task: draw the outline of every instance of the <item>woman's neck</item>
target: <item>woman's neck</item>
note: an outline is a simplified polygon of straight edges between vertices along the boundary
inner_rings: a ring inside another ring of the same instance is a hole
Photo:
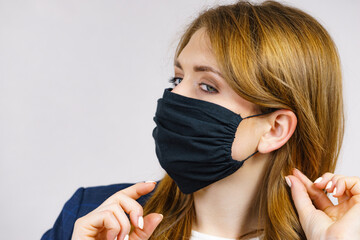
[[[258,221],[258,212],[255,205],[255,201],[262,179],[263,179],[267,156],[258,154],[260,155],[247,160],[244,164],[237,172],[221,180],[214,183],[209,186],[194,193],[194,200],[196,217],[193,229],[199,232],[226,238],[237,238],[244,234],[260,228]]]

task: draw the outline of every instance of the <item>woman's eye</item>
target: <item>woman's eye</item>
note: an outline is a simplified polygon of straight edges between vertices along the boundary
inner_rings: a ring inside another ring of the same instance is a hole
[[[171,83],[175,86],[177,86],[179,83],[180,85],[180,83],[182,80],[182,78],[177,77],[173,77],[168,81]]]
[[[218,92],[217,89],[216,89],[213,87],[209,85],[202,83],[201,82],[200,87],[201,89],[206,92],[211,93],[216,93]]]

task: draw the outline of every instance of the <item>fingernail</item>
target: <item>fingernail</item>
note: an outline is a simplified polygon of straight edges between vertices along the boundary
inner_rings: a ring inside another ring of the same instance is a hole
[[[163,215],[161,214],[160,213],[161,219],[163,219]]]
[[[138,220],[138,227],[141,229],[143,229],[144,223],[143,217],[141,215]]]
[[[336,187],[335,187],[333,191],[333,195],[336,195],[337,190]]]
[[[291,188],[291,182],[289,178],[287,177],[285,177],[285,180],[288,186]]]
[[[321,177],[317,178],[314,182],[314,183],[318,183],[322,181],[322,179],[324,178]]]
[[[330,189],[332,186],[332,181],[328,182],[328,183],[325,188],[326,189]]]
[[[152,183],[156,184],[156,181],[145,181],[145,183]]]
[[[129,235],[126,235],[124,239],[124,240],[128,240],[129,239]]]

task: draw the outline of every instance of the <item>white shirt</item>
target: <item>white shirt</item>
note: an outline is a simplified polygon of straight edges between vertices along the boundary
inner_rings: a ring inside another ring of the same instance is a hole
[[[233,239],[220,237],[215,236],[202,233],[198,232],[194,230],[192,230],[190,240],[235,240],[237,239]],[[259,240],[259,238],[253,238],[250,240]]]

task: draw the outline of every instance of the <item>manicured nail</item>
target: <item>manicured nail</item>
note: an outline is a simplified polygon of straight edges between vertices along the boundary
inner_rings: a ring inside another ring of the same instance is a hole
[[[144,223],[143,217],[141,215],[138,220],[138,227],[141,229],[143,229]]]
[[[333,195],[336,195],[337,190],[336,187],[335,187],[333,191]]]
[[[332,181],[328,182],[328,183],[325,188],[326,189],[330,189],[332,186]]]
[[[124,239],[124,240],[128,240],[129,239],[129,235],[126,235]]]
[[[145,181],[145,183],[152,183],[156,184],[156,181]]]
[[[322,181],[322,179],[324,178],[321,177],[317,178],[314,182],[314,183],[318,183]]]
[[[291,182],[289,178],[287,177],[285,177],[285,179],[287,184],[291,189]]]

